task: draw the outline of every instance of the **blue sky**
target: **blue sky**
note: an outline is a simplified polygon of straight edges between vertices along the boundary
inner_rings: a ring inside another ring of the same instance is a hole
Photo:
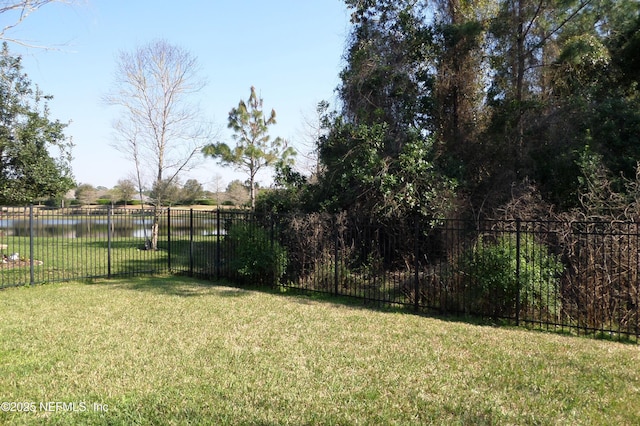
[[[112,87],[116,55],[121,51],[130,51],[160,37],[186,49],[197,58],[208,84],[201,94],[201,106],[220,131],[220,139],[231,143],[226,127],[228,112],[242,99],[248,99],[251,86],[255,86],[264,101],[265,110],[276,109],[279,123],[271,128],[270,135],[284,138],[301,151],[308,150],[306,121],[313,119],[315,107],[320,100],[334,102],[349,24],[349,15],[342,0],[199,0],[165,1],[155,0],[81,0],[75,5],[50,4],[37,11],[7,35],[38,45],[45,45],[56,49],[27,49],[14,44],[9,45],[11,53],[23,55],[24,70],[43,92],[55,96],[50,105],[53,119],[72,122],[66,132],[75,142],[73,168],[77,182],[110,188],[133,171],[133,165],[110,145],[113,138],[112,123],[117,114],[116,110],[103,104],[100,99]],[[198,169],[181,179],[196,178],[208,189],[215,190],[216,175],[224,186],[234,178],[246,179],[243,175],[207,159]],[[260,177],[263,184],[269,184],[270,173]]]

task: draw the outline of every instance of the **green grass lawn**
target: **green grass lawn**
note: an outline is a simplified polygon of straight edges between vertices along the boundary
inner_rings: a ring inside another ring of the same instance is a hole
[[[0,291],[0,401],[13,402],[7,409],[28,408],[32,412],[0,412],[0,424],[248,424],[253,425],[350,424],[514,424],[583,424],[640,425],[640,346],[449,321],[390,311],[368,310],[363,307],[296,295],[254,291],[214,285],[180,277],[162,278],[155,277],[13,288]]]
[[[11,267],[13,263],[0,264],[0,288],[29,284],[31,280],[28,260],[32,256],[35,261],[33,281],[37,283],[82,279],[89,277],[106,277],[109,273],[109,261],[111,266],[110,271],[113,276],[135,274],[168,273],[170,255],[172,270],[189,271],[191,264],[189,254],[193,254],[193,267],[195,272],[210,271],[215,251],[215,237],[207,236],[198,236],[191,242],[188,237],[174,236],[171,245],[171,253],[166,241],[160,241],[160,250],[140,250],[144,245],[144,238],[113,238],[110,248],[107,237],[93,238],[34,238],[32,242],[26,237],[12,237],[9,252],[17,252],[27,261],[19,267]],[[30,255],[33,247],[33,256]]]

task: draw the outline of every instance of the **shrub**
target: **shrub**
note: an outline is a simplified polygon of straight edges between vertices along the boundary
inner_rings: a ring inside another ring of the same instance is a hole
[[[271,238],[269,232],[263,228],[245,224],[234,224],[228,229],[225,240],[228,245],[229,267],[236,272],[240,281],[250,284],[269,285],[278,284],[283,277],[287,263],[287,254],[284,248],[276,241]]]
[[[518,253],[516,235],[501,236],[494,240],[488,242],[481,236],[474,247],[463,255],[461,269],[466,307],[470,312],[497,317],[510,317],[514,316],[519,290],[520,306],[522,310],[532,311],[540,315],[555,317],[559,314],[560,304],[558,293],[559,276],[564,268],[556,255],[550,254],[544,245],[536,242],[531,235],[521,234],[519,256],[519,280],[516,272],[518,265]]]
[[[50,198],[46,200],[45,199],[44,205],[47,207],[57,208],[61,207],[62,203],[62,200],[58,198]]]

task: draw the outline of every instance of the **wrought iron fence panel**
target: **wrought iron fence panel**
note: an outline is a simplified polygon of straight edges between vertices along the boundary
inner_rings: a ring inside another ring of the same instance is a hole
[[[78,279],[167,272],[165,251],[148,250],[148,241],[151,237],[152,216],[150,210],[109,208],[92,209],[68,208],[64,209],[26,208],[4,208],[0,217],[0,247],[3,259],[0,265],[0,287]],[[163,226],[161,222],[160,233],[162,239]]]
[[[313,214],[289,216],[258,215],[248,211],[204,210],[169,208],[159,211],[157,250],[150,250],[154,217],[152,209],[114,207],[53,209],[31,208],[3,208],[0,215],[0,287],[90,278],[175,273],[240,283],[270,284],[361,299],[375,305],[398,305],[440,314],[481,316],[537,328],[633,339],[640,337],[640,224],[629,222],[576,222],[511,220],[483,221],[407,219],[390,224],[351,218],[344,215]],[[238,256],[258,255],[267,268],[258,262],[238,264]]]
[[[401,224],[377,224],[324,215],[307,215],[281,219],[279,241],[287,247],[289,255],[286,286],[301,289],[359,298],[369,302],[411,306],[418,310],[458,315],[476,315],[543,329],[638,339],[640,335],[640,228],[636,223],[571,223],[556,221],[506,221],[418,220]]]

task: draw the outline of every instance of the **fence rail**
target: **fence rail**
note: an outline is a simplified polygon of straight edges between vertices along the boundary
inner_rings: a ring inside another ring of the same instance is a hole
[[[458,315],[475,315],[509,321],[531,327],[624,339],[637,340],[640,334],[640,224],[539,221],[490,221],[474,222],[457,220],[419,221],[385,226],[311,215],[290,219],[282,226],[281,243],[289,249],[289,266],[282,282],[285,286],[360,298],[379,303],[405,305],[420,310]]]
[[[158,250],[146,250],[151,231],[152,211],[120,208],[48,210],[30,207],[18,209],[3,208],[0,218],[0,250],[4,256],[0,268],[0,288],[38,283],[90,278],[173,273],[239,281],[245,276],[234,260],[241,252],[241,245],[261,245],[257,252],[267,254],[280,247],[286,256],[260,256],[261,262],[281,263],[260,273],[260,282],[278,282],[281,286],[359,298],[379,304],[403,305],[419,310],[457,315],[480,315],[537,328],[636,340],[640,337],[640,224],[616,222],[496,221],[471,222],[458,220],[425,221],[417,220],[385,226],[341,217],[315,214],[286,217],[265,217],[246,212],[165,209],[160,216]],[[230,230],[240,225],[246,228],[243,235],[263,235],[249,240],[228,237]]]

